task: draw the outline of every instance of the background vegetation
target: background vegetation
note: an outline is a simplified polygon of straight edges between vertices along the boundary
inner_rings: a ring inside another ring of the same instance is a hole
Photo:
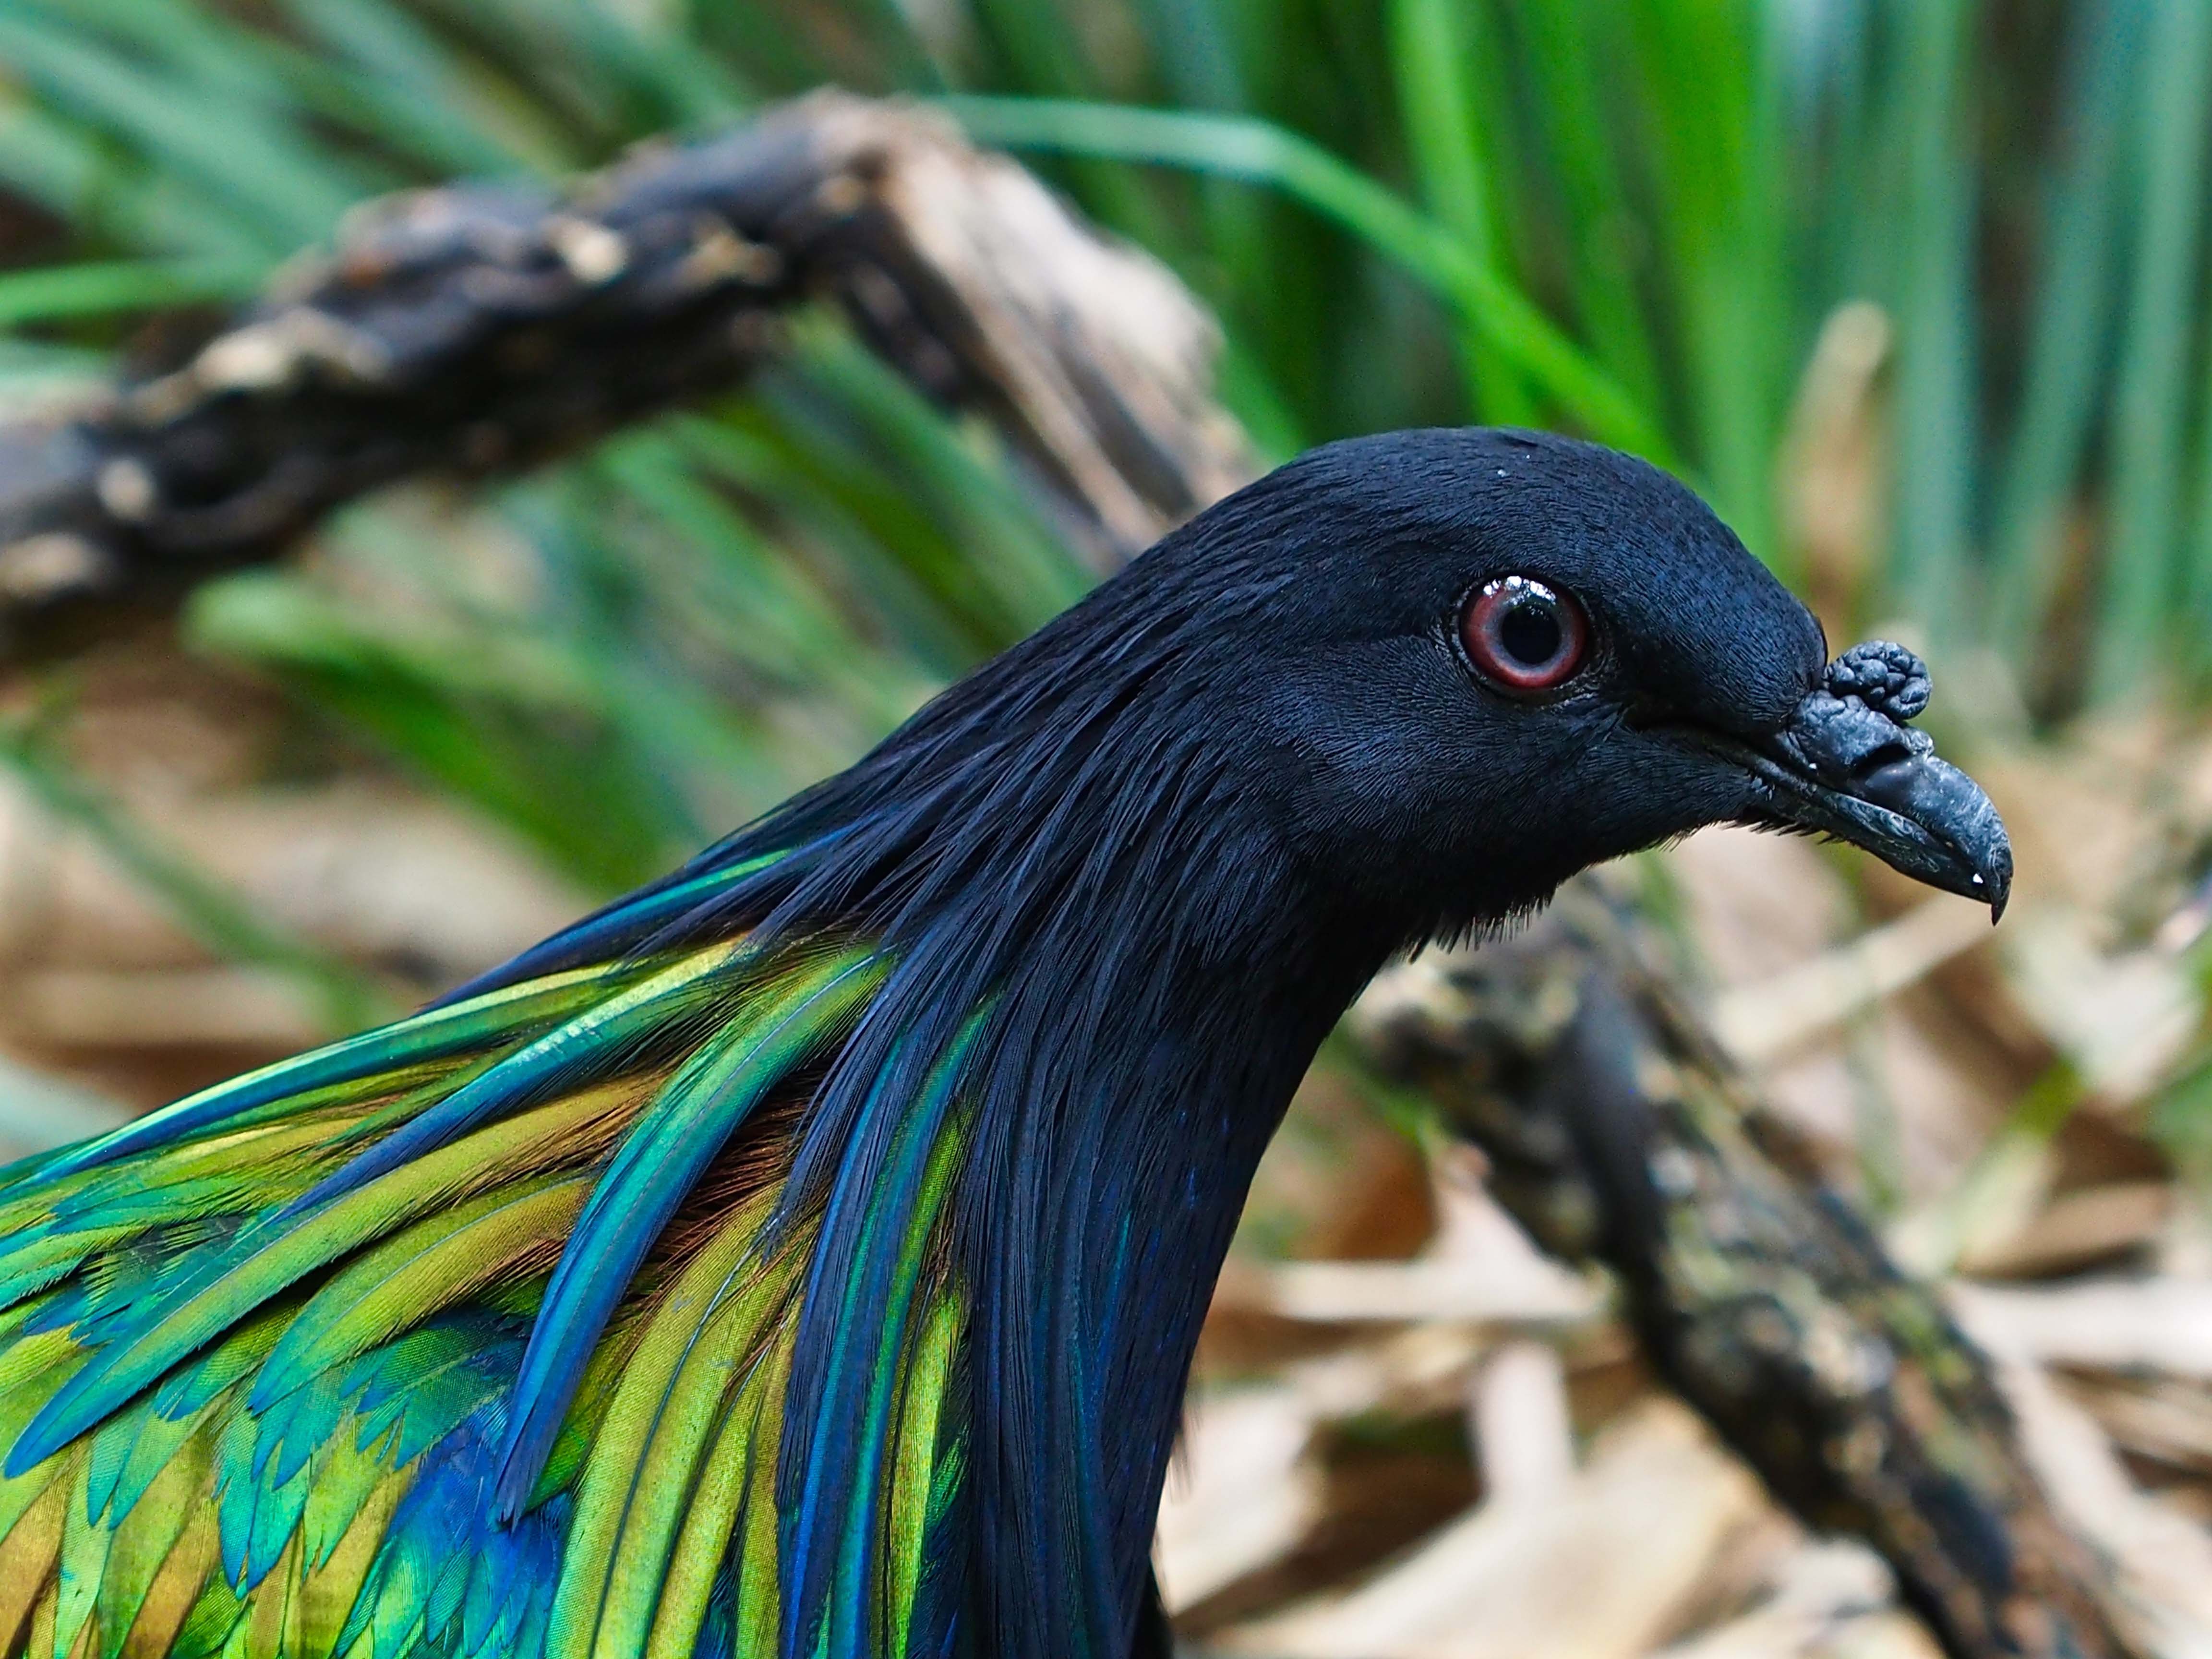
[[[0,404],[32,405],[167,348],[177,311],[246,295],[367,196],[458,175],[559,177],[653,136],[702,131],[824,82],[935,100],[982,142],[1013,147],[1098,221],[1166,260],[1223,321],[1222,392],[1267,459],[1347,433],[1463,420],[1553,425],[1634,448],[1690,476],[1844,641],[1878,629],[1926,643],[1937,660],[1939,735],[2054,818],[2030,850],[2005,966],[1892,995],[1962,943],[1932,947],[1880,998],[1819,1014],[1838,1164],[1916,1267],[2027,1277],[2115,1264],[2212,1279],[2212,1231],[2172,1249],[2178,1170],[2212,1170],[2212,1046],[2202,1038],[2212,828],[2212,340],[2207,340],[2212,8],[2198,0],[0,0]],[[217,685],[278,687],[277,732],[225,781],[309,787],[372,771],[496,820],[562,879],[551,916],[642,879],[854,754],[940,684],[1068,604],[1098,569],[987,428],[935,410],[823,313],[799,319],[790,356],[748,390],[476,499],[397,490],[343,514],[300,562],[204,587],[181,631]],[[163,665],[100,660],[0,688],[0,759],[9,787],[154,894],[209,960],[258,965],[315,1001],[319,1030],[358,1024],[436,978],[240,898],[246,843],[166,823],[97,738],[118,683],[183,702],[207,690]],[[1784,974],[1910,902],[1857,863],[1763,865],[1741,846],[1646,889],[1709,957],[1721,1024],[1808,1024]],[[1315,1256],[1404,1256],[1427,1240],[1449,1160],[1415,1161],[1338,1077],[1304,1110],[1247,1238]],[[1455,1515],[1474,1490],[1455,1418],[1444,1455],[1364,1416],[1328,1431],[1331,1514],[1372,1487],[1360,1546],[1308,1573],[1327,1580]],[[2212,1513],[2212,1361],[2106,1358],[2099,1421],[2172,1496]],[[0,1036],[58,999],[77,1016],[98,1000],[61,971],[46,1003],[21,988],[16,823],[0,800]],[[1639,1388],[1616,1331],[1568,1340],[1576,1425]],[[118,1089],[141,1103],[303,1038],[281,1024]],[[0,1065],[0,1135],[82,1129],[84,1102],[27,1089]],[[1272,1502],[1291,1505],[1313,1425],[1299,1417]],[[2197,1380],[2145,1415],[2135,1383],[2175,1367]],[[91,1038],[53,1038],[36,1056],[79,1072]],[[1711,899],[1748,889],[1771,901],[1733,915]],[[243,722],[226,702],[191,742]],[[2156,1312],[2150,1346],[2188,1331]]]
[[[562,174],[652,135],[702,130],[823,82],[941,100],[981,139],[1018,147],[1097,219],[1166,258],[1224,320],[1223,392],[1268,458],[1357,430],[1466,419],[1557,424],[1629,446],[1688,473],[1840,635],[1881,624],[1941,646],[1940,720],[1984,736],[2056,728],[2084,711],[2196,696],[2212,667],[2212,361],[2206,343],[2205,150],[2212,118],[2212,9],[2176,0],[6,0],[0,33],[0,391],[21,400],[104,371],[145,312],[245,294],[367,195],[454,174]],[[240,576],[204,591],[185,623],[195,649],[277,678],[320,724],[503,819],[586,890],[617,890],[852,755],[938,684],[1064,605],[1093,574],[985,432],[949,422],[821,318],[803,325],[793,359],[742,398],[635,433],[462,514],[386,501],[346,514],[308,568]],[[66,679],[43,690],[46,719],[74,694]],[[1851,466],[1841,512],[1820,482]]]
[[[2205,421],[2203,205],[2212,15],[2182,0],[14,0],[0,11],[0,178],[12,196],[0,304],[17,383],[87,369],[142,308],[242,292],[366,194],[454,173],[556,173],[602,161],[645,135],[701,129],[821,82],[945,98],[980,137],[1025,147],[1093,216],[1169,259],[1224,319],[1226,395],[1268,453],[1381,426],[1471,419],[1560,423],[1640,448],[1698,478],[1759,554],[1801,584],[1821,577],[1777,490],[1777,462],[1823,320],[1851,299],[1884,307],[1887,487],[1879,531],[1820,598],[1837,625],[1901,616],[2003,666],[1977,681],[1982,714],[2054,719],[2159,682],[2195,686],[2212,605],[2212,424]],[[826,331],[759,395],[636,438],[505,498],[501,525],[527,544],[537,585],[526,604],[437,607],[483,650],[332,613],[300,584],[257,578],[209,597],[194,624],[209,647],[266,665],[450,786],[477,795],[596,885],[624,882],[876,732],[919,691],[1063,604],[1084,577],[974,434],[953,432]],[[442,559],[368,512],[345,527],[349,556],[398,562],[434,586]],[[549,716],[591,732],[554,762],[522,734]],[[579,800],[623,805],[579,834]]]

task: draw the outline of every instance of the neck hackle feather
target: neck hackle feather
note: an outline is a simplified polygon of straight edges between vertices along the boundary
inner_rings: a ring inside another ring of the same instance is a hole
[[[1264,811],[1231,782],[1217,727],[1235,676],[1208,648],[1224,616],[1266,607],[1281,579],[1217,547],[1074,611],[932,704],[873,755],[693,862],[416,1017],[209,1090],[100,1139],[0,1175],[0,1650],[70,1656],[635,1656],[1121,1655],[1145,1604],[1149,1531],[1202,1307],[1261,1146],[1331,1018],[1394,941],[1326,915]]]

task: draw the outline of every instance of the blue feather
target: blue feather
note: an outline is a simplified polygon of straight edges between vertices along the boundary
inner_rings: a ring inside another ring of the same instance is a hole
[[[709,849],[665,879],[611,902],[489,972],[457,988],[430,1006],[433,1010],[452,1006],[517,984],[648,952],[663,941],[672,945],[683,936],[681,924],[694,912],[727,898],[749,878],[775,865],[781,855],[775,852],[761,853],[735,864],[701,869],[715,862],[715,849]],[[664,931],[677,937],[662,940]]]
[[[879,958],[865,953],[854,959],[831,958],[775,985],[777,1006],[796,1000],[763,1030],[738,1019],[724,1039],[703,1048],[667,1085],[640,1120],[601,1179],[574,1229],[541,1307],[515,1391],[515,1413],[497,1485],[497,1514],[510,1521],[526,1506],[594,1346],[640,1263],[678,1206],[751,1109],[813,1048],[839,1032],[885,971]]]
[[[741,939],[707,949],[616,994],[526,1045],[361,1153],[301,1195],[275,1218],[280,1222],[341,1199],[406,1164],[441,1148],[474,1128],[597,1076],[657,1036],[664,1038],[708,1001],[745,949]]]
[[[800,1499],[785,1516],[785,1642],[787,1650],[802,1651],[816,1623],[831,1653],[864,1651],[882,1635],[869,1619],[869,1602],[880,1573],[878,1516],[896,1380],[917,1291],[921,1253],[936,1218],[923,1205],[927,1178],[950,1149],[945,1138],[969,1056],[987,1018],[970,1018],[931,1069],[917,1097],[908,1103],[878,1089],[860,1116],[863,1135],[881,1121],[894,1125],[884,1169],[867,1171],[855,1161],[831,1197],[805,1301],[833,1346],[811,1413],[793,1419],[811,1428],[798,1449]],[[842,1224],[856,1233],[841,1285],[832,1277],[830,1234]],[[894,1064],[884,1071],[887,1083],[903,1069]]]

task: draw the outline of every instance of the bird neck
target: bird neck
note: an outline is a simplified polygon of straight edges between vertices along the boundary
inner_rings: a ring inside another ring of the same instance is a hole
[[[1146,1586],[1153,1522],[1199,1328],[1257,1163],[1310,1060],[1346,1005],[1399,941],[1370,919],[1346,915],[1263,813],[1229,787],[1202,749],[1168,744],[1091,767],[1066,747],[1040,756],[1030,772],[989,778],[995,797],[879,779],[854,789],[865,807],[777,867],[762,925],[805,927],[823,914],[857,918],[897,959],[860,1033],[819,1096],[793,1170],[794,1189],[825,1194],[824,1260],[836,1260],[843,1217],[901,1212],[905,1195],[859,1173],[890,1132],[874,1126],[867,1105],[909,1054],[917,1070],[970,1018],[982,1024],[961,1085],[963,1151],[945,1232],[965,1301],[971,1619],[996,1653],[1121,1656]],[[810,1340],[802,1334],[793,1411],[817,1410]]]
[[[1075,914],[1043,928],[1053,947],[1025,957],[1003,989],[1001,1039],[976,1091],[981,1116],[959,1214],[972,1309],[973,1386],[981,1544],[991,1562],[988,1627],[1005,1634],[1064,1613],[1077,1595],[1109,1644],[1144,1593],[1155,1515],[1202,1319],[1259,1159],[1321,1042],[1395,941],[1334,920],[1259,825],[1233,823],[1233,813],[1184,846],[1174,883],[1125,896],[1119,922]],[[1007,1652],[1053,1651],[1042,1628],[1033,1645],[1008,1642]]]
[[[1060,1468],[1035,1486],[1040,1500],[1072,1475],[1096,1492],[1103,1559],[1085,1564],[1116,1609],[1142,1593],[1162,1485],[1182,1419],[1184,1390],[1205,1316],[1260,1159],[1322,1039],[1366,973],[1328,974],[1320,963],[1305,984],[1283,984],[1278,963],[1254,963],[1252,973],[1158,1031],[1131,1075],[1101,1077],[1097,1113],[1063,1127],[1051,1158],[1064,1191],[1033,1211],[1004,1211],[991,1258],[1000,1272],[1031,1279],[1030,1353],[1057,1368],[1046,1417]]]
[[[939,698],[875,752],[653,889],[572,930],[505,970],[509,977],[744,933],[772,957],[776,939],[836,936],[875,954],[884,975],[795,1128],[783,1206],[814,1231],[787,1403],[784,1453],[796,1487],[784,1516],[794,1608],[828,1596],[867,1368],[852,1358],[854,1343],[885,1340],[913,1270],[892,1260],[901,1239],[929,1237],[919,1271],[941,1273],[963,1306],[961,1518],[943,1530],[962,1567],[922,1583],[957,1583],[959,1607],[916,1611],[917,1629],[964,1627],[991,1653],[1121,1659],[1144,1593],[1153,1521],[1199,1327],[1258,1159],[1321,1041],[1400,938],[1384,917],[1346,902],[1328,873],[1302,865],[1292,831],[1233,769],[1249,758],[1221,736],[1224,687],[1176,665],[1175,631],[1195,621],[1137,617],[1115,633],[1046,631]],[[924,1191],[939,1146],[955,1149],[942,1208]]]

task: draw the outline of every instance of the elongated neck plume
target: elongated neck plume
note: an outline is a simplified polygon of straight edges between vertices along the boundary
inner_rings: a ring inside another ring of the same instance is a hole
[[[848,1425],[869,1408],[854,1337],[898,1316],[889,1245],[923,1197],[929,1144],[957,1140],[943,1232],[969,1309],[966,1392],[971,1432],[965,1579],[989,1604],[962,1610],[1002,1651],[1120,1654],[1141,1593],[1153,1514],[1199,1323],[1258,1158],[1310,1057],[1344,1005],[1407,931],[1405,919],[1344,907],[1340,884],[1318,882],[1222,722],[1239,695],[1234,663],[1218,651],[1224,614],[1264,608],[1280,578],[1223,584],[1219,556],[1201,583],[1179,584],[1164,561],[1149,583],[1117,594],[1111,629],[1084,606],[943,697],[869,757],[696,861],[661,889],[550,942],[505,977],[744,932],[762,942],[828,932],[877,939],[891,967],[805,1112],[786,1205],[821,1219],[794,1359],[782,1468],[806,1473],[787,1494],[787,1606],[814,1605],[806,1575],[833,1565],[808,1544],[814,1522],[867,1488],[867,1471],[841,1467]]]

